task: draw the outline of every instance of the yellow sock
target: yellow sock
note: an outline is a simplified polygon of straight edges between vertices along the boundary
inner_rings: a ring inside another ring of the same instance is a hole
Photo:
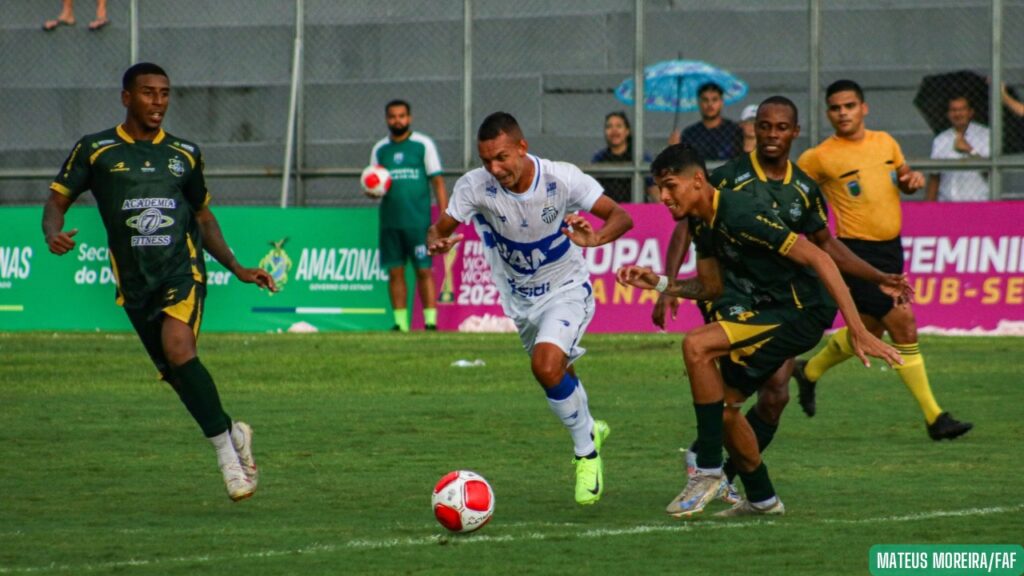
[[[904,364],[894,367],[905,385],[917,401],[929,425],[933,423],[942,411],[935,399],[931,390],[923,358],[919,351],[918,343],[911,344],[894,344],[895,348],[899,351],[903,358]]]
[[[825,347],[809,360],[805,370],[806,376],[813,381],[817,381],[827,370],[855,355],[849,341],[847,328],[843,327],[832,335]]]
[[[395,325],[398,326],[401,332],[409,332],[409,319],[407,309],[394,309],[394,317]]]

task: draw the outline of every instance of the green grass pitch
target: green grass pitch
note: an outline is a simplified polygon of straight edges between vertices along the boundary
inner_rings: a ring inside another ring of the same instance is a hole
[[[818,416],[807,419],[793,397],[766,460],[788,515],[768,520],[670,519],[662,509],[684,484],[680,449],[695,435],[694,416],[679,352],[680,335],[587,335],[588,354],[577,364],[595,414],[613,427],[604,452],[606,493],[598,505],[582,508],[572,502],[572,441],[546,405],[515,335],[379,334],[260,335],[205,334],[199,354],[214,376],[229,414],[252,424],[263,481],[254,499],[234,504],[226,497],[212,450],[169,388],[159,382],[134,334],[0,333],[0,574],[550,574],[866,574],[872,544],[1020,544],[1024,538],[1021,443],[1024,438],[1024,338],[925,338],[921,344],[939,404],[977,427],[960,441],[936,443],[927,438],[919,409],[894,373],[849,362],[831,372],[819,387]],[[481,532],[449,537],[433,519],[429,505],[432,486],[446,471],[459,468],[475,469],[490,481],[496,493],[496,516]],[[484,367],[450,368],[460,358],[485,360]]]

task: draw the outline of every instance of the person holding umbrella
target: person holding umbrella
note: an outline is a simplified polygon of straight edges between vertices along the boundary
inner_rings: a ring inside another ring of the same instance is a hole
[[[901,213],[899,193],[911,194],[925,184],[923,173],[910,169],[897,142],[887,132],[867,130],[863,121],[869,110],[861,88],[855,81],[843,79],[832,83],[826,90],[827,115],[836,133],[805,152],[798,161],[799,167],[819,184],[837,217],[837,237],[858,256],[885,273],[902,273],[904,265],[901,238]],[[953,439],[967,433],[974,425],[959,421],[940,408],[933,394],[919,347],[915,318],[909,302],[898,304],[871,284],[847,275],[846,280],[864,324],[877,337],[886,331],[905,361],[894,368],[917,401],[925,417],[927,431],[932,440]],[[846,329],[836,332],[822,349],[808,361],[798,361],[793,374],[799,385],[799,403],[809,417],[816,413],[816,384],[829,369],[855,355]]]
[[[933,140],[931,159],[987,158],[990,154],[990,132],[989,128],[974,121],[975,112],[968,96],[954,96],[949,100],[947,116],[951,126],[937,135]],[[926,192],[927,201],[986,201],[990,197],[987,175],[978,171],[944,171],[929,176]]]
[[[712,82],[702,84],[698,91],[701,120],[685,128],[681,134],[675,129],[670,136],[668,144],[685,143],[691,146],[707,160],[730,160],[743,152],[743,132],[739,125],[721,115],[724,104],[722,87]]]

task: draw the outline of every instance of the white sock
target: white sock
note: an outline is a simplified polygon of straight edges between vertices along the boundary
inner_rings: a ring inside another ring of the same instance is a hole
[[[777,496],[773,496],[768,499],[763,501],[757,502],[750,502],[751,506],[757,509],[761,510],[765,510],[775,505],[778,501]]]
[[[239,460],[232,441],[230,431],[226,431],[216,436],[208,438],[216,450],[219,466],[223,468],[233,463],[238,464]]]
[[[580,382],[569,396],[561,400],[554,400],[548,397],[548,402],[556,416],[560,419],[569,431],[574,443],[574,450],[577,457],[587,456],[595,450],[594,440],[591,436],[593,429],[593,420],[589,411],[586,393]]]
[[[701,468],[696,468],[697,472],[703,475],[712,476],[722,476],[724,473],[722,467],[710,468]]]

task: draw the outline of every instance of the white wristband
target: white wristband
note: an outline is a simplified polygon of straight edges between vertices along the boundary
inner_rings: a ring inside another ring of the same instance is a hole
[[[663,275],[659,277],[658,282],[654,288],[657,292],[662,293],[666,290],[669,284],[669,278]]]

